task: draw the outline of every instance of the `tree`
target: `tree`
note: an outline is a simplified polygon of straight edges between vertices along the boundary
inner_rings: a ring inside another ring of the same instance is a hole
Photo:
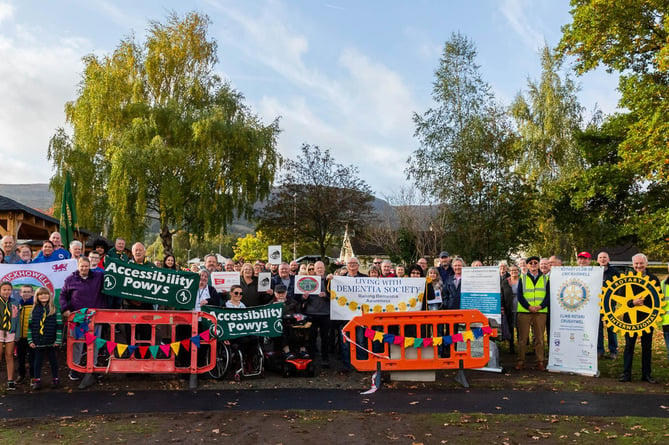
[[[643,245],[654,246],[655,254],[669,255],[669,207],[666,200],[656,201],[669,182],[669,147],[666,142],[669,132],[669,69],[669,11],[665,0],[648,0],[641,2],[630,0],[619,1],[607,0],[571,0],[573,22],[563,27],[563,36],[558,48],[564,55],[576,57],[575,68],[578,74],[584,73],[602,64],[610,71],[620,71],[619,88],[621,95],[620,106],[629,110],[629,121],[624,138],[619,147],[621,165],[634,172],[638,179],[642,180],[645,188],[643,214],[636,215],[635,219],[641,219],[636,231]]]
[[[301,148],[301,155],[294,160],[287,160],[282,169],[283,174],[277,188],[258,215],[259,222],[258,228],[266,232],[271,232],[275,238],[283,243],[290,244],[296,239],[301,242],[315,242],[321,257],[325,257],[327,250],[344,231],[346,224],[351,229],[363,224],[371,214],[373,198],[370,187],[357,176],[358,170],[353,165],[346,166],[336,163],[328,150],[322,151],[318,146],[303,144]]]
[[[497,104],[488,84],[481,78],[474,44],[461,34],[454,34],[446,43],[433,86],[432,96],[437,106],[420,115],[414,113],[415,133],[421,145],[408,160],[407,177],[414,180],[421,192],[441,205],[448,250],[462,255],[469,259],[493,260],[508,256],[509,252],[524,242],[531,233],[531,225],[527,214],[529,206],[528,189],[514,169],[516,158],[515,137],[506,113]]]
[[[253,203],[268,196],[279,160],[276,145],[278,121],[265,125],[243,104],[243,96],[214,74],[217,57],[217,44],[207,36],[209,18],[203,15],[189,12],[182,20],[175,13],[169,16],[166,24],[151,21],[146,41],[140,45],[131,37],[123,40],[112,55],[101,57],[90,55],[84,58],[85,67],[77,99],[66,104],[66,120],[74,128],[71,138],[62,128],[57,131],[50,143],[49,156],[57,170],[50,183],[57,197],[60,193],[65,172],[71,169],[80,213],[80,224],[94,231],[107,229],[117,235],[136,239],[142,236],[148,218],[159,219],[164,253],[172,253],[172,235],[183,228],[199,237],[221,233],[236,215],[251,216]]]
[[[269,241],[263,235],[261,231],[257,231],[255,235],[248,234],[244,237],[238,238],[236,244],[233,248],[235,253],[234,258],[235,260],[244,259],[247,261],[258,260],[266,258],[268,253]]]

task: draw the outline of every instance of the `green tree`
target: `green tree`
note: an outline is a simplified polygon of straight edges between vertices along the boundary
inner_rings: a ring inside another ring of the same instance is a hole
[[[294,160],[287,160],[282,168],[283,174],[277,188],[258,215],[259,229],[273,234],[273,238],[283,243],[292,245],[294,239],[304,243],[314,242],[321,257],[325,257],[328,249],[344,232],[347,223],[350,230],[364,223],[371,213],[373,198],[370,187],[357,176],[357,168],[351,165],[347,166],[337,163],[328,150],[321,151],[318,146],[303,144],[300,155]]]
[[[76,100],[66,103],[66,120],[74,128],[71,138],[62,128],[57,131],[50,143],[49,156],[57,170],[50,186],[60,195],[65,171],[70,168],[75,185],[81,225],[95,231],[108,227],[116,235],[137,239],[142,237],[148,217],[158,219],[165,253],[172,252],[172,235],[183,229],[199,237],[218,234],[230,223],[235,215],[251,216],[253,203],[268,196],[279,160],[276,145],[278,121],[265,125],[243,104],[243,96],[214,74],[217,57],[217,44],[208,37],[209,17],[190,12],[183,19],[174,14],[169,15],[166,23],[151,22],[145,43],[140,44],[131,37],[123,39],[112,55],[101,57],[90,55],[84,58],[84,71]]]
[[[667,143],[669,132],[669,68],[669,9],[666,0],[623,1],[603,0],[571,0],[572,23],[563,27],[563,36],[558,48],[565,56],[574,56],[576,73],[584,73],[602,64],[611,72],[620,72],[619,87],[621,94],[620,106],[629,110],[629,123],[619,150],[622,165],[634,172],[638,179],[642,180],[646,191],[641,198],[644,203],[642,214],[635,215],[640,246],[653,247],[655,255],[669,255],[669,207],[664,199],[657,201],[663,194],[669,180],[669,147]]]
[[[437,106],[420,115],[414,113],[415,133],[422,145],[409,157],[407,172],[408,179],[413,179],[421,192],[441,205],[446,247],[452,252],[457,252],[469,259],[477,258],[487,262],[508,256],[510,250],[524,243],[530,234],[531,226],[527,214],[529,206],[528,189],[514,169],[516,161],[515,137],[506,113],[496,102],[489,85],[481,78],[474,43],[460,34],[455,34],[446,42],[433,85],[432,96]]]
[[[248,234],[244,237],[239,237],[233,249],[235,253],[234,258],[235,260],[244,259],[247,261],[258,260],[265,258],[267,258],[269,242],[263,235],[262,231],[258,231],[255,235]]]

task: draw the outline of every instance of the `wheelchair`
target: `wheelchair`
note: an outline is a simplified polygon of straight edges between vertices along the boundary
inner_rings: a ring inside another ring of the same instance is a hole
[[[227,341],[217,341],[216,350],[216,363],[213,369],[207,372],[210,377],[217,380],[224,378],[229,371],[234,371],[234,380],[239,381],[243,378],[249,377],[262,376],[264,372],[264,355],[261,345],[262,337],[250,336]]]

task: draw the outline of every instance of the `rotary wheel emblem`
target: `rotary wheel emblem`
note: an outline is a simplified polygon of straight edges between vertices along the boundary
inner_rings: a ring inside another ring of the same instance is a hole
[[[606,325],[623,334],[628,334],[632,335],[644,332],[650,333],[650,328],[662,321],[661,317],[664,312],[663,305],[663,295],[659,287],[647,277],[633,272],[619,275],[607,281],[600,296],[600,304],[603,320]],[[633,299],[644,298],[644,305],[634,306]]]

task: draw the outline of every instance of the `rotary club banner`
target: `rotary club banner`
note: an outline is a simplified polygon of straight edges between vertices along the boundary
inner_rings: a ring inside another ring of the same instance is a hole
[[[600,294],[603,278],[603,268],[598,266],[594,267],[555,267],[551,270],[550,279],[550,315],[549,352],[548,370],[594,376],[598,374],[597,340],[600,308]]]
[[[350,320],[355,316],[370,312],[393,312],[416,311],[421,310],[422,303],[426,287],[426,278],[387,278],[334,276],[330,282],[331,320]]]

